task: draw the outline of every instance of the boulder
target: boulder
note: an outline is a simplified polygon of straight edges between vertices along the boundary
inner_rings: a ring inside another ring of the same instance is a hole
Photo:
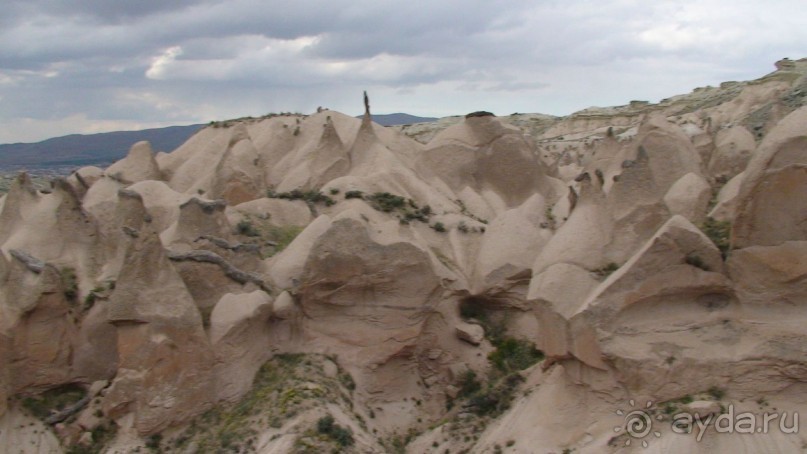
[[[756,147],[756,142],[752,134],[744,126],[734,126],[727,129],[723,129],[718,132],[716,136],[716,148],[708,164],[708,169],[709,173],[712,177],[721,179],[727,181],[744,171]]]
[[[756,245],[764,245],[771,246],[781,244],[786,241],[807,240],[807,152],[807,133],[804,128],[807,118],[807,105],[791,113],[776,125],[760,144],[757,152],[749,163],[742,182],[738,198],[737,213],[732,232],[732,248],[740,248]]]
[[[212,376],[213,354],[202,325],[202,319],[187,288],[169,260],[155,231],[137,214],[145,211],[140,197],[129,197],[131,216],[124,216],[124,228],[128,231],[123,262],[115,289],[108,302],[108,319],[117,329],[119,365],[118,371],[104,399],[104,413],[117,420],[130,413],[134,416],[134,427],[142,436],[156,433],[171,425],[186,421],[206,410],[214,403],[215,396]]]
[[[707,207],[712,196],[711,186],[704,178],[694,173],[688,173],[679,179],[668,191],[663,200],[672,215],[681,215],[697,225],[704,220]]]
[[[147,180],[162,180],[162,174],[156,160],[150,143],[146,141],[142,141],[133,145],[125,158],[115,163],[105,170],[105,174],[125,185]]]
[[[484,339],[485,335],[484,328],[478,324],[462,323],[455,326],[456,337],[472,345],[479,345]]]

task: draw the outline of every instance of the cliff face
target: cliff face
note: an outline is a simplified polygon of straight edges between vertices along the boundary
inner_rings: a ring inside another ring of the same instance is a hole
[[[660,417],[652,449],[694,452],[750,448],[773,451],[803,446],[801,436],[782,433],[734,437],[707,433],[708,444],[673,432],[662,410],[732,406],[793,412],[807,409],[807,202],[807,61],[781,61],[776,72],[753,82],[734,82],[649,104],[586,110],[567,117],[478,115],[395,129],[325,110],[309,116],[280,116],[207,126],[171,154],[154,154],[147,143],[136,143],[127,157],[105,170],[85,168],[40,193],[23,174],[0,203],[0,446],[47,453],[72,445],[124,453],[143,445],[164,451],[315,452],[333,448],[351,452],[459,452],[510,452],[644,450],[622,429],[624,418],[613,414],[631,401],[645,403]]]

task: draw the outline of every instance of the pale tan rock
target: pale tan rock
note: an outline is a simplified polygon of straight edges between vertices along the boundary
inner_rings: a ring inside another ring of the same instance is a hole
[[[117,420],[128,413],[134,414],[134,426],[139,433],[145,435],[157,432],[173,424],[185,421],[209,408],[214,400],[212,375],[213,357],[210,345],[202,327],[202,319],[186,287],[168,259],[156,233],[150,229],[150,225],[134,215],[128,227],[130,232],[124,260],[115,288],[108,303],[108,318],[117,328],[119,360],[118,372],[104,398],[104,413]],[[139,198],[129,197],[133,213],[145,211]]]
[[[296,307],[292,295],[287,291],[283,291],[274,301],[272,316],[283,320],[287,320],[293,317],[296,312]]]
[[[249,390],[256,372],[264,362],[270,358],[271,352],[265,347],[270,341],[268,334],[268,320],[272,313],[272,298],[260,289],[248,294],[227,294],[214,306],[210,321],[210,340],[216,355],[217,361],[215,369],[217,400],[232,401],[240,397]]]
[[[264,189],[264,175],[261,167],[258,153],[249,136],[247,129],[244,125],[240,124],[232,128],[230,141],[215,169],[211,175],[208,197],[224,199],[228,204],[235,205],[255,199]],[[202,187],[197,187],[197,192],[205,189]]]
[[[700,173],[700,157],[684,132],[678,126],[668,122],[664,119],[654,115],[644,124],[640,128],[637,140],[639,149],[644,149],[648,155],[650,167],[654,182],[663,195],[679,178],[691,172]]]
[[[36,454],[45,453],[61,453],[62,449],[59,440],[47,426],[37,419],[27,415],[17,406],[11,408],[4,415],[0,415],[0,451],[10,453]]]
[[[720,221],[733,221],[735,216],[737,203],[741,185],[744,177],[744,172],[741,172],[726,183],[721,189],[717,197],[717,202],[714,207],[707,216]]]
[[[329,216],[325,215],[321,215],[309,225],[279,254],[271,259],[272,264],[269,272],[272,279],[277,286],[282,289],[292,289],[299,285],[300,280],[305,269],[305,265],[312,247],[319,237],[327,231],[331,226],[331,220]]]
[[[708,162],[708,171],[714,177],[720,178],[724,181],[730,180],[738,174],[744,171],[750,159],[756,148],[756,142],[752,134],[745,128],[741,126],[735,126],[730,128],[718,131],[716,138],[716,147],[715,151]]]
[[[105,170],[105,174],[109,177],[114,179],[126,185],[146,180],[162,180],[162,174],[155,158],[154,153],[149,142],[143,141],[133,145],[125,158],[115,163]]]
[[[712,192],[711,187],[704,178],[694,173],[688,173],[675,182],[664,197],[664,202],[672,215],[681,215],[697,225],[704,220],[708,204],[712,196]]]
[[[232,207],[228,207],[226,212],[228,220],[231,225],[236,225],[246,216],[259,219],[265,219],[274,225],[281,226],[306,226],[313,220],[310,209],[301,201],[293,201],[271,198],[260,198],[251,201],[242,203]]]
[[[520,204],[534,193],[539,192],[548,198],[554,199],[557,186],[556,181],[546,176],[547,170],[537,157],[531,152],[529,144],[516,128],[501,123],[494,117],[475,117],[466,119],[463,123],[450,127],[434,138],[417,163],[417,168],[423,173],[436,176],[446,183],[452,190],[459,191],[467,185],[479,192],[485,189],[494,190],[511,207]]]
[[[765,138],[749,163],[742,182],[738,198],[737,213],[732,232],[732,248],[741,248],[753,245],[777,245],[786,241],[807,239],[807,217],[807,205],[807,156],[804,152],[807,139],[803,126],[807,120],[807,107],[802,107],[784,118]]]
[[[729,273],[736,285],[739,297],[748,304],[758,305],[762,308],[782,305],[787,306],[795,304],[807,297],[807,286],[805,282],[807,275],[807,260],[803,260],[807,252],[807,241],[789,241],[776,246],[754,246],[733,251],[728,261]]]
[[[472,345],[479,345],[484,339],[485,333],[483,327],[477,324],[465,323],[455,325],[455,332],[458,338]]]

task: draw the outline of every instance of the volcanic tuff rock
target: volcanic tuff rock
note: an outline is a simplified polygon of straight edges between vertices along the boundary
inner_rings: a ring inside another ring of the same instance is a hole
[[[613,412],[631,402],[653,402],[652,411],[686,409],[712,412],[731,403],[751,410],[807,411],[807,311],[807,108],[804,101],[807,60],[785,61],[763,79],[703,88],[653,104],[638,102],[611,108],[590,108],[563,118],[529,114],[456,116],[428,124],[389,128],[322,108],[314,115],[277,115],[212,124],[170,153],[154,154],[148,143],[135,143],[127,157],[106,169],[85,168],[39,192],[23,173],[0,201],[0,451],[51,452],[79,444],[88,449],[127,453],[147,446],[166,452],[324,452],[336,449],[348,452],[525,452],[651,452],[778,451],[803,446],[807,438],[797,434],[707,435],[701,444],[664,426],[646,449],[615,428],[625,423]],[[63,419],[48,429],[32,417]]]

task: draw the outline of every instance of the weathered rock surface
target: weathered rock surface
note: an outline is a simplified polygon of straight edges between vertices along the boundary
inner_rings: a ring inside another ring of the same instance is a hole
[[[650,103],[587,109],[563,118],[523,113],[501,118],[482,112],[412,127],[386,128],[374,124],[368,106],[361,120],[322,108],[312,115],[284,114],[214,123],[173,152],[154,154],[147,143],[135,144],[127,157],[106,169],[84,168],[40,191],[23,173],[0,202],[0,451],[58,452],[72,447],[113,452],[154,450],[192,452],[391,451],[407,436],[406,452],[578,452],[645,451],[621,432],[626,402],[712,415],[731,404],[750,411],[807,411],[807,318],[802,307],[807,299],[807,108],[803,106],[807,61],[783,61],[772,75],[751,82],[733,82]],[[709,436],[701,442],[663,427],[646,452],[790,452],[804,445],[794,433]],[[350,433],[354,444],[342,448],[338,438]],[[51,428],[23,413],[35,410]],[[28,398],[40,396],[47,402],[37,409]],[[59,406],[68,388],[79,394]]]

